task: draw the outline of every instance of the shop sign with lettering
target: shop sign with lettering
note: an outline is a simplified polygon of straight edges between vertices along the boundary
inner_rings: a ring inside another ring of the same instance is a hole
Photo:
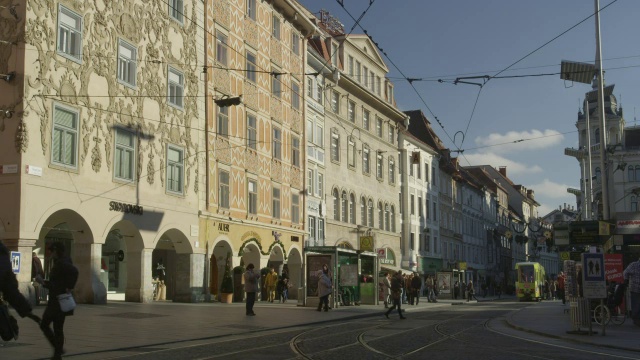
[[[109,210],[112,211],[135,214],[136,215],[143,215],[143,207],[138,205],[128,204],[114,201],[110,201],[112,202],[109,202]]]

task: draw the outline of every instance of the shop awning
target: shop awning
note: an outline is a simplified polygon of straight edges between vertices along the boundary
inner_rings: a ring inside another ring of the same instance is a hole
[[[411,271],[407,270],[406,270],[396,266],[387,264],[380,264],[379,267],[380,267],[380,271],[385,272],[385,271],[396,272],[400,270],[401,271],[404,273],[408,273]]]

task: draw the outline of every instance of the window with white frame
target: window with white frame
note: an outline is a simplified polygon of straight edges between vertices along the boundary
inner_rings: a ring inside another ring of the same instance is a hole
[[[420,195],[418,198],[417,208],[418,206],[418,216],[422,218],[423,216],[423,205],[422,198]]]
[[[315,191],[317,197],[322,198],[324,197],[323,191],[324,185],[324,177],[323,173],[317,172],[316,173],[317,183]]]
[[[252,20],[256,20],[257,11],[257,7],[256,0],[246,0],[246,16]]]
[[[248,182],[248,213],[251,214],[256,215],[258,211],[258,185],[257,181],[253,179],[249,179]]]
[[[137,52],[137,49],[132,45],[121,39],[119,39],[118,56],[118,80],[128,85],[136,87]]]
[[[316,101],[321,104],[323,103],[323,78],[320,76],[307,76],[307,92],[308,98],[314,99]]]
[[[370,150],[367,144],[363,146],[362,157],[363,167],[363,171],[366,175],[370,173]]]
[[[435,166],[432,165],[431,170],[431,176],[432,182],[434,186],[437,186],[436,181],[436,170]]]
[[[413,162],[412,157],[413,156],[409,155],[408,168],[409,166],[409,176],[414,176],[414,166]]]
[[[59,5],[58,18],[58,35],[57,50],[58,54],[62,55],[76,62],[82,62],[82,57],[83,21],[80,15],[61,5]]]
[[[396,232],[396,227],[395,212],[395,208],[396,207],[392,206],[390,208],[390,231],[392,232]]]
[[[348,56],[348,60],[347,64],[348,68],[348,72],[349,76],[353,77],[355,75],[354,68],[354,59],[352,56]]]
[[[292,52],[296,55],[300,55],[300,38],[298,34],[294,31],[291,31],[291,46]]]
[[[300,222],[300,212],[299,207],[300,209],[299,200],[299,195],[295,194],[292,194],[291,205],[291,215],[292,223],[297,224]]]
[[[292,165],[299,168],[301,163],[300,156],[300,139],[296,136],[292,136],[292,157],[291,162],[292,160]]]
[[[388,126],[388,142],[394,144],[395,142],[395,130],[392,126]]]
[[[361,63],[358,61],[356,61],[355,70],[355,75],[357,83],[362,81],[361,76]]]
[[[346,191],[341,192],[341,221],[343,222],[347,222],[348,220],[348,197]]]
[[[381,96],[381,79],[378,75],[376,78],[376,92],[378,96]]]
[[[184,155],[184,150],[176,146],[169,144],[167,147],[167,191],[178,194],[183,194],[183,187]]]
[[[77,164],[77,151],[79,120],[79,112],[56,104],[54,107],[53,124],[51,151],[51,160],[54,164],[69,167],[76,168]]]
[[[280,189],[275,187],[272,190],[272,217],[276,219],[280,219],[281,214],[281,210],[280,205],[281,207]]]
[[[308,229],[309,239],[311,240],[315,240],[316,238],[316,217],[312,216],[308,216]]]
[[[307,193],[310,197],[314,194],[315,174],[314,176],[315,171],[311,168],[307,168]]]
[[[347,150],[348,160],[348,165],[351,167],[355,167],[355,163],[356,151],[355,142],[352,137],[348,137],[348,146]]]
[[[410,214],[413,215],[415,214],[415,195],[412,194],[410,197]]]
[[[385,226],[385,231],[389,231],[390,229],[390,216],[389,205],[387,204],[385,204],[384,213],[385,219],[384,228]]]
[[[349,196],[349,222],[352,224],[356,224],[356,207],[355,196],[352,192]]]
[[[353,123],[355,123],[356,115],[356,106],[355,102],[351,101],[348,101],[348,119]]]
[[[255,115],[247,113],[247,147],[256,150],[257,148],[257,119]]]
[[[374,207],[373,202],[370,198],[367,203],[367,225],[372,228],[374,225]]]
[[[340,137],[338,132],[336,129],[332,129],[331,136],[331,160],[339,162],[340,160]]]
[[[291,84],[291,104],[292,108],[296,110],[300,110],[300,85],[296,82],[292,81]]]
[[[307,171],[307,182],[308,180],[307,187],[308,195],[313,196],[320,198],[324,198],[323,189],[323,173],[320,172],[319,169],[315,169],[309,168]]]
[[[421,164],[418,162],[419,163],[415,164],[416,168],[416,173],[417,179],[421,179],[422,175]]]
[[[274,38],[280,40],[281,24],[279,17],[277,15],[273,14],[272,19],[272,35]]]
[[[363,110],[363,123],[362,125],[364,129],[369,130],[370,128],[370,113],[368,110],[364,109]]]
[[[229,135],[229,114],[228,116],[229,107],[221,107],[217,106],[217,136],[228,137]]]
[[[380,230],[384,230],[384,219],[383,206],[381,202],[378,202],[378,215],[377,213],[378,219],[378,227]]]
[[[429,168],[430,168],[428,163],[424,163],[425,179],[426,182],[430,181],[429,180]]]
[[[324,126],[322,121],[318,118],[309,116],[307,119],[307,132],[306,134],[308,151],[307,152],[307,156],[309,159],[313,159],[321,164],[324,164]]]
[[[228,62],[228,39],[227,35],[219,31],[216,31],[216,60],[219,64],[227,66]]]
[[[257,80],[257,72],[256,74],[257,64],[256,55],[250,51],[246,51],[246,56],[245,54],[246,60],[245,68],[246,72],[246,79],[250,81],[255,83]]]
[[[630,205],[630,211],[635,212],[639,211],[638,210],[638,197],[635,196],[631,196]]]
[[[338,190],[334,188],[332,192],[333,206],[333,219],[337,221],[341,220],[340,219],[340,205],[339,194]]]
[[[222,208],[229,209],[230,205],[230,181],[229,172],[224,170],[219,170],[218,182],[219,192],[219,206]]]
[[[367,208],[366,201],[365,197],[361,197],[360,202],[360,211],[361,217],[360,224],[364,226],[368,225],[367,224]]]
[[[169,0],[169,11],[170,17],[181,23],[183,22],[183,0]]]
[[[395,162],[393,158],[394,157],[389,157],[389,162],[388,160],[389,166],[389,181],[391,184],[395,184]]]
[[[273,131],[273,146],[272,155],[274,159],[281,160],[282,158],[282,132],[280,128],[274,126]]]
[[[340,106],[340,95],[337,91],[333,90],[331,94],[331,109],[334,113],[339,114]]]
[[[324,241],[325,228],[324,223],[325,223],[324,219],[318,218],[317,225],[318,242],[319,241]]]
[[[282,85],[281,81],[278,76],[272,75],[271,77],[272,89],[272,95],[278,98],[281,98],[282,94]],[[272,69],[272,72],[277,73],[280,71],[276,69]]]
[[[376,117],[376,135],[381,138],[382,138],[383,130],[383,121],[380,117]]]
[[[184,84],[184,77],[183,73],[169,66],[168,79],[168,100],[169,104],[179,108],[183,108]]]
[[[135,163],[136,146],[134,132],[128,131],[120,128],[116,128],[115,133],[114,173],[115,178],[128,181],[133,181],[135,177],[135,171],[134,173]]]
[[[368,74],[369,76],[369,71],[367,67],[365,66],[363,66],[362,74],[363,78],[363,83],[365,87],[368,87],[369,85],[369,79]]]
[[[374,78],[375,80],[375,75],[373,71],[370,71],[369,75],[370,79],[370,90],[373,92],[375,92],[375,85]]]
[[[379,151],[376,156],[376,176],[378,179],[382,179],[383,177],[383,157],[381,153]]]

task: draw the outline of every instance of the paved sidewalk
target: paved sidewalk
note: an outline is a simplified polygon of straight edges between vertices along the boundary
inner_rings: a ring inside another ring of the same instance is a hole
[[[284,329],[304,325],[361,318],[382,317],[384,310],[382,305],[345,306],[325,312],[318,312],[308,307],[298,307],[296,301],[292,300],[285,304],[260,302],[255,305],[256,317],[246,317],[243,303],[230,304],[206,303],[189,304],[166,302],[158,302],[150,304],[111,302],[106,305],[79,305],[74,316],[68,318],[65,326],[67,357],[77,359],[103,359],[116,356],[133,355],[144,349],[169,348],[178,345],[193,345],[221,337],[238,335],[259,331]],[[589,336],[565,334],[567,330],[572,330],[569,316],[562,311],[570,305],[562,306],[560,301],[546,301],[541,303],[534,303],[507,316],[507,323],[514,329],[565,340],[640,352],[640,330],[629,318],[622,326],[611,325],[607,327],[606,336],[597,335]],[[19,341],[0,343],[0,360],[21,359],[46,359],[51,356],[52,350],[35,323],[27,319],[19,319],[21,332]],[[407,314],[437,308],[446,308],[452,305],[475,306],[477,302],[473,300],[468,303],[464,300],[439,299],[437,303],[429,303],[422,297],[418,306],[402,305]],[[479,298],[480,302],[491,301],[497,303],[515,301],[514,297],[503,297],[499,299],[493,297]],[[42,314],[44,307],[40,306],[35,309],[36,314]]]

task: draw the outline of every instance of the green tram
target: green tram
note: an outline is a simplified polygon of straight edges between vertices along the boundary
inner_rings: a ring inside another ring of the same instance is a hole
[[[534,262],[520,262],[515,264],[515,269],[517,273],[517,277],[515,285],[517,298],[521,301],[540,301],[543,296],[543,292],[545,277],[545,269],[540,263]]]

